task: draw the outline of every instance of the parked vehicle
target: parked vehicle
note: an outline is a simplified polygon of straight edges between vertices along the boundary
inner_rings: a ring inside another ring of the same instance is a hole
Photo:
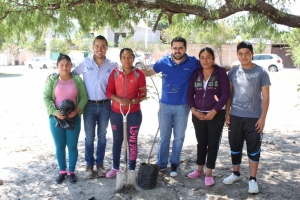
[[[153,66],[155,62],[153,57],[152,55],[148,53],[138,52],[134,52],[135,56],[135,61],[134,59],[133,66],[134,66],[141,69],[143,66],[144,65],[148,68]],[[119,55],[117,53],[113,54],[114,53],[109,53],[107,56],[109,59],[115,62],[120,66],[121,64]]]
[[[76,67],[77,66],[81,63],[82,59],[74,58],[76,57],[71,57],[72,64],[72,68]]]
[[[271,72],[278,72],[278,71],[283,69],[283,65],[282,60],[278,55],[274,54],[256,54],[253,56],[253,60],[252,62],[266,69]],[[231,67],[234,67],[240,65],[240,62],[238,61],[236,61],[232,63]]]
[[[70,57],[72,62],[72,68],[76,67],[77,66],[81,63],[82,59],[74,58],[75,57]],[[56,69],[57,67],[58,66],[53,67]]]
[[[56,61],[51,60],[45,57],[34,57],[29,60],[24,62],[25,64],[26,67],[27,65],[30,69],[37,68],[43,69],[52,68],[56,68]]]
[[[144,66],[148,68],[153,66],[155,62],[153,56],[149,53],[137,53],[136,51],[135,56],[135,60],[133,64],[136,68],[142,68]]]

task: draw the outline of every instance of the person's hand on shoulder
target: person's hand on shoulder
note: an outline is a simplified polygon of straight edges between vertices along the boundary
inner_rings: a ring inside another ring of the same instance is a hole
[[[54,72],[54,73],[49,74],[46,78],[45,83],[47,83],[50,78],[55,75],[56,75],[58,74]]]
[[[227,73],[232,67],[230,66],[226,66],[222,67],[226,70]],[[237,66],[232,66],[235,67]]]

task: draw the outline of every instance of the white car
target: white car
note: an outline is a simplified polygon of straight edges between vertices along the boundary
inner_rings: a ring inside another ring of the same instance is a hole
[[[24,62],[25,64],[26,67],[27,65],[30,69],[37,68],[43,69],[52,68],[56,68],[56,61],[51,60],[45,57],[34,57],[29,60]]]
[[[135,53],[135,60],[133,64],[136,68],[142,68],[144,66],[147,68],[152,67],[155,63],[154,59],[152,55],[148,53]]]
[[[274,54],[256,54],[253,56],[253,60],[252,62],[266,69],[271,72],[278,72],[278,71],[283,69],[283,65],[282,60],[278,55]],[[236,61],[232,63],[231,67],[234,67],[240,65],[240,62],[238,61]]]
[[[144,65],[147,68],[152,67],[155,63],[154,59],[151,54],[147,53],[139,52],[135,52],[135,59],[133,63],[133,66],[137,67],[135,68],[139,68],[141,69]],[[107,57],[112,61],[117,62],[115,63],[119,66],[121,66],[120,58],[119,55],[115,54],[109,54]]]
[[[79,65],[83,59],[72,57],[71,58],[72,64],[72,68],[73,68]]]

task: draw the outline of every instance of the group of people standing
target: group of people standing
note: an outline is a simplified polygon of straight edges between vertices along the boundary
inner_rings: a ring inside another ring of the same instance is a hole
[[[180,156],[183,146],[189,114],[191,110],[197,143],[197,169],[187,175],[190,179],[205,176],[205,185],[210,186],[215,183],[211,173],[215,166],[223,128],[225,121],[229,131],[229,139],[233,168],[233,173],[222,182],[226,185],[241,180],[240,169],[244,139],[246,140],[250,171],[249,188],[248,193],[259,193],[256,176],[260,154],[261,139],[269,102],[269,90],[270,82],[268,74],[263,68],[252,63],[253,51],[252,44],[244,41],[237,45],[237,53],[241,66],[231,69],[227,75],[225,69],[215,64],[215,56],[213,50],[207,46],[199,51],[199,60],[186,54],[187,47],[185,38],[179,37],[174,38],[171,43],[171,55],[162,57],[154,64],[153,68],[140,70],[132,66],[136,54],[129,48],[125,48],[120,51],[120,59],[122,65],[119,69],[116,63],[106,58],[106,52],[108,48],[107,40],[102,36],[97,36],[93,43],[94,57],[85,58],[71,73],[71,61],[67,55],[62,55],[58,58],[57,65],[59,74],[50,78],[45,87],[44,96],[44,101],[48,111],[50,123],[50,128],[56,147],[56,154],[60,172],[55,182],[60,183],[68,176],[69,181],[73,183],[77,181],[74,171],[78,155],[77,145],[80,128],[80,120],[79,115],[83,113],[85,136],[85,146],[86,178],[94,178],[94,165],[97,165],[97,177],[113,178],[119,170],[121,149],[123,138],[123,124],[122,113],[129,113],[127,119],[127,138],[129,149],[129,170],[135,170],[138,148],[137,144],[138,134],[142,121],[142,115],[140,103],[147,95],[146,86],[146,77],[162,72],[162,90],[159,105],[158,117],[160,132],[160,138],[156,165],[160,171],[166,170],[170,161],[170,176],[177,176],[180,165]],[[113,166],[107,174],[103,163],[105,152],[107,127],[110,119],[113,136]],[[67,116],[61,116],[57,108],[64,99],[72,99],[76,105],[76,109]],[[74,130],[66,130],[55,125],[55,117],[61,119],[76,117],[76,125]],[[69,160],[68,173],[66,167],[65,146],[68,146]],[[94,158],[94,147],[95,131],[97,135],[96,155]],[[173,132],[172,152],[169,156],[170,140]],[[78,77],[83,74],[83,81]]]

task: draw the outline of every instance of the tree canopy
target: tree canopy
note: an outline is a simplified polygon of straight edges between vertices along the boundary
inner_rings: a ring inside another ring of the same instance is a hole
[[[150,15],[155,16],[153,26],[153,30],[157,29],[159,22],[168,22],[170,25],[174,20],[180,21],[184,24],[187,21],[192,21],[194,27],[201,26],[220,19],[224,19],[234,14],[244,11],[248,11],[247,19],[254,19],[253,21],[261,27],[267,28],[269,27],[274,28],[274,24],[281,24],[289,27],[300,28],[300,16],[291,14],[287,8],[286,10],[286,5],[293,2],[294,0],[220,0],[213,1],[205,0],[20,0],[0,0],[0,38],[4,38],[9,37],[9,33],[16,32],[21,33],[25,33],[29,32],[36,36],[41,36],[45,29],[50,27],[54,32],[68,36],[74,29],[78,25],[82,32],[87,32],[92,29],[96,30],[100,27],[109,26],[112,28],[118,28],[131,27],[132,22],[137,23],[141,19],[149,19]]]

